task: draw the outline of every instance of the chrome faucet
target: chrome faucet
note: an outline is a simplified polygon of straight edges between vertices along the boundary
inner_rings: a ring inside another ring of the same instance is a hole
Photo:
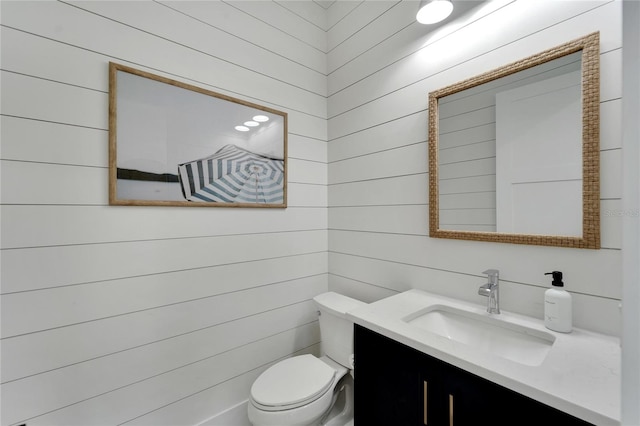
[[[499,271],[495,269],[490,269],[483,272],[483,274],[488,274],[488,282],[480,287],[477,294],[488,297],[487,304],[487,312],[490,313],[500,314],[499,303]]]

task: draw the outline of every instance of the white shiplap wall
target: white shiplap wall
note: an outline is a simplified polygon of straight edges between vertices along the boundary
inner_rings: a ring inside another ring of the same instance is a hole
[[[485,282],[484,269],[499,268],[501,277],[501,303],[502,309],[543,318],[543,293],[551,281],[542,274],[554,270],[564,271],[566,288],[574,295],[574,326],[615,335],[620,335],[621,263],[621,219],[615,215],[621,208],[621,1],[525,1],[497,0],[480,6],[462,17],[431,32],[414,20],[417,2],[383,2],[391,7],[377,6],[379,14],[364,20],[357,8],[342,21],[357,26],[359,32],[328,54],[329,176],[329,288],[369,301],[412,288],[419,288],[483,304],[485,299],[477,295],[477,287]],[[429,92],[526,57],[595,31],[601,31],[601,167],[602,250],[570,249],[437,239],[428,238],[427,112]]]
[[[319,352],[319,335],[311,297],[329,287],[369,301],[413,287],[483,303],[475,293],[486,267],[501,269],[503,309],[541,317],[546,270],[561,269],[574,296],[576,325],[618,335],[621,268],[621,224],[615,214],[621,206],[620,1],[496,1],[493,13],[482,8],[432,32],[414,22],[417,1],[314,1],[100,2],[1,2],[2,176],[2,319],[1,424],[102,424],[193,425],[246,400],[251,383],[269,363],[297,352]],[[428,239],[426,122],[428,92],[596,30],[602,31],[602,250],[577,250]],[[289,112],[289,208],[280,210],[108,207],[107,202],[107,61],[114,61]]]
[[[2,198],[2,305],[1,424],[96,425],[120,424],[175,425],[196,424],[245,400],[254,378],[272,362],[296,353],[319,353],[319,332],[312,296],[327,290],[327,231],[326,8],[315,2],[168,2],[138,1],[64,2],[2,1],[1,6],[2,152],[1,158]],[[287,209],[206,209],[108,206],[108,65],[109,60],[288,112],[289,116],[289,196]]]

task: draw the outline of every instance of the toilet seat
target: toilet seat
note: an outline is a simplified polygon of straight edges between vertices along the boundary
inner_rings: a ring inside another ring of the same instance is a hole
[[[336,376],[336,370],[324,362],[312,355],[307,354],[286,359],[270,367],[258,377],[252,386],[251,391],[252,404],[261,410],[268,411],[280,411],[293,409],[309,403],[316,400],[333,388],[334,380]]]

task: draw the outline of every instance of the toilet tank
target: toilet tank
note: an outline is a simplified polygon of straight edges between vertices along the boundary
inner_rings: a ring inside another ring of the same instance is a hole
[[[353,368],[352,362],[353,348],[353,322],[346,318],[346,313],[367,303],[333,292],[327,292],[314,297],[315,302],[320,314],[319,319],[322,349],[325,355],[340,364],[350,369]]]

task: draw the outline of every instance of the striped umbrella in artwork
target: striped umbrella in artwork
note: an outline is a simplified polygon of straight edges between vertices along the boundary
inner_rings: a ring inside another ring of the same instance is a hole
[[[263,156],[231,144],[223,147],[211,156],[184,163],[178,165],[179,177],[184,197],[189,201],[202,202],[249,203],[282,204],[284,200],[284,161]]]

